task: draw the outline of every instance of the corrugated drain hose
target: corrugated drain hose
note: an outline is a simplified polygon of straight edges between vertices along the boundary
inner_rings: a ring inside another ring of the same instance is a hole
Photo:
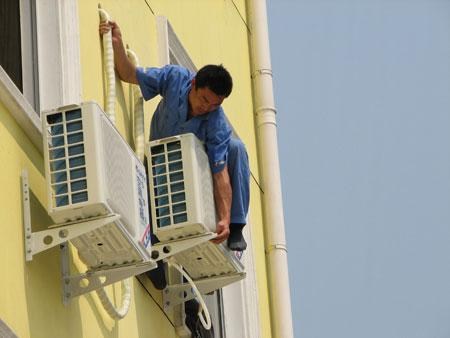
[[[114,61],[114,57],[112,43],[112,34],[111,30],[103,35],[103,60],[106,71],[106,95],[105,112],[110,119],[115,125],[115,84]],[[106,11],[100,8],[99,7],[100,22],[106,22],[110,21],[110,17]]]
[[[107,76],[106,105],[105,110],[112,123],[115,124],[115,101],[116,97],[115,92],[114,53],[113,55],[112,38],[112,34],[110,30],[109,32],[103,35],[103,58]],[[106,312],[114,319],[123,319],[128,312],[131,301],[131,289],[129,280],[121,280],[122,290],[122,306],[118,309],[113,305],[105,291],[104,288],[97,289],[96,292]],[[99,9],[99,13],[101,22],[109,21],[110,18],[107,12],[100,8]]]
[[[145,139],[144,132],[145,134],[144,123],[144,112],[143,105],[144,101],[140,89],[137,85],[133,85],[132,88],[134,101],[133,108],[134,106],[133,115],[133,124],[134,128],[133,130],[134,134],[135,150],[137,156],[142,163],[144,162],[144,155]],[[138,59],[135,53],[127,46],[127,53],[128,57],[134,66],[138,67],[139,63]]]

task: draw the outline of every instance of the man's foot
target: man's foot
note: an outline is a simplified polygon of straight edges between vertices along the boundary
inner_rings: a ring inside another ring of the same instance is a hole
[[[203,326],[198,316],[199,304],[195,299],[185,302],[185,312],[186,316],[185,323],[191,332],[191,338],[214,338],[214,329],[212,324],[210,330],[206,330]]]
[[[229,249],[235,251],[243,251],[247,248],[247,244],[242,233],[242,230],[244,225],[240,224],[231,224],[230,227],[230,234],[228,238],[227,244]]]

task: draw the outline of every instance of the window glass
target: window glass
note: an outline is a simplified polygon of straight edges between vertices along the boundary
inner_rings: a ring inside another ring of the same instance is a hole
[[[5,71],[16,86],[35,110],[39,112],[39,100],[37,80],[38,69],[36,40],[36,5],[34,0],[0,0],[0,39],[1,43],[0,54],[0,65]]]
[[[0,39],[2,46],[0,49],[0,64],[5,71],[18,88],[23,92],[22,77],[22,63],[21,40],[20,17],[20,5],[19,1],[13,0],[2,0],[0,3]]]

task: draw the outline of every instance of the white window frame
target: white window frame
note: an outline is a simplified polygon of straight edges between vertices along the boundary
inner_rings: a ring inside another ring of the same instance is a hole
[[[20,19],[21,41],[22,80],[22,84],[23,94],[30,104],[37,110],[39,110],[39,104],[38,67],[33,65],[38,64],[37,49],[37,34],[36,30],[37,26],[36,13],[36,2],[31,0],[20,0]]]
[[[158,62],[160,67],[173,63],[181,65],[195,72],[197,69],[179,40],[166,17],[162,16],[157,16],[156,19],[157,38],[158,54]],[[176,329],[177,333],[180,337],[186,337],[190,336],[189,330],[185,324],[185,307],[183,303],[174,307],[172,312],[173,318],[173,323]],[[183,276],[174,268],[167,265],[165,266],[168,285],[169,284],[179,284],[183,282]]]
[[[22,20],[21,30],[24,34],[21,41],[23,63],[24,95],[17,88],[4,70],[0,66],[0,100],[28,135],[35,146],[42,154],[42,133],[39,113],[43,110],[57,107],[68,104],[81,102],[81,75],[77,0],[43,0],[35,1],[35,10],[30,5],[30,0],[20,0],[21,15],[29,16],[27,20]],[[36,60],[36,55],[31,47],[34,42],[37,48],[37,68],[32,65]],[[39,104],[37,111],[30,104],[29,100]],[[35,22],[35,31],[33,31],[33,22]],[[36,82],[39,86],[36,92]]]
[[[249,222],[243,229],[245,238],[247,238],[247,249],[243,253],[241,260],[245,268],[246,274],[246,278],[238,282],[222,288],[223,298],[224,325],[227,337],[240,337],[257,338],[262,337],[260,321],[259,297],[258,296],[254,257],[255,257],[255,252],[252,245],[252,226]]]
[[[205,300],[212,316],[215,338],[236,337],[258,338],[261,337],[259,317],[259,308],[258,295],[256,287],[256,279],[253,249],[251,245],[251,226],[247,225],[244,229],[245,236],[249,245],[243,255],[242,260],[246,269],[247,276],[244,280],[226,287],[210,296],[205,296]],[[157,29],[158,59],[160,67],[172,63],[176,63],[196,72],[197,68],[190,58],[189,55],[176,35],[172,27],[166,17],[162,16],[156,16]],[[184,304],[174,311],[175,317],[175,326],[184,325]],[[182,276],[174,269],[168,269],[169,283],[179,284]],[[233,130],[233,136],[239,138],[230,122],[228,121]]]

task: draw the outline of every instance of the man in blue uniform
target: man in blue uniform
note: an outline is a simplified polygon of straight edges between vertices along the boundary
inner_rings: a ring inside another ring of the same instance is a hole
[[[214,195],[218,220],[216,227],[217,237],[212,241],[218,244],[226,240],[228,247],[232,250],[241,251],[245,250],[247,245],[242,234],[242,230],[246,223],[249,201],[249,170],[247,153],[242,142],[231,137],[231,129],[227,122],[221,105],[225,98],[229,96],[232,90],[232,78],[226,69],[221,65],[208,65],[202,68],[195,74],[182,67],[174,65],[168,65],[162,68],[136,68],[127,58],[123,44],[120,29],[114,21],[100,25],[100,33],[103,34],[111,29],[116,69],[119,76],[122,81],[139,85],[145,100],[149,100],[158,95],[163,96],[152,118],[150,133],[150,140],[186,133],[193,133],[204,142],[213,176]]]

